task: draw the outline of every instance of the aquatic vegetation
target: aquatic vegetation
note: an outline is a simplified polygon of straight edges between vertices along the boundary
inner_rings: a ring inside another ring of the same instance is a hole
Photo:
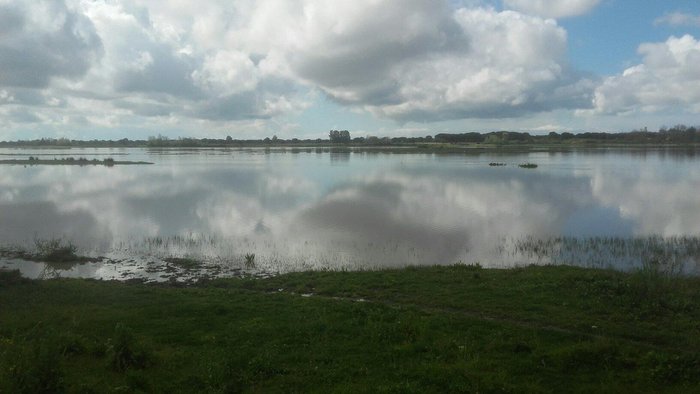
[[[249,253],[244,256],[245,260],[245,266],[247,269],[251,269],[255,268],[255,254],[253,253]]]
[[[76,165],[81,166],[94,165],[92,166],[100,165],[110,167],[116,165],[144,165],[155,164],[151,162],[139,161],[117,161],[110,157],[100,160],[94,158],[90,160],[90,159],[83,157],[73,158],[75,157],[65,157],[49,159],[45,159],[33,156],[30,156],[27,160],[17,159],[12,159],[0,160],[0,164],[15,165],[28,165],[32,166],[39,165]]]
[[[583,267],[608,268],[630,272],[652,266],[663,275],[700,275],[700,237],[598,237],[504,238],[483,249],[484,253],[471,255],[469,250],[449,261],[436,261],[415,246],[399,242],[387,244],[374,242],[346,244],[339,240],[330,244],[313,240],[297,243],[277,243],[267,238],[229,238],[200,234],[152,237],[120,241],[104,252],[91,251],[97,258],[79,256],[63,261],[48,261],[32,248],[24,249],[11,246],[0,246],[0,257],[10,260],[0,265],[11,269],[23,267],[17,260],[29,260],[41,263],[43,268],[23,270],[32,278],[48,278],[85,275],[93,278],[127,280],[164,281],[174,279],[181,283],[193,283],[200,279],[247,276],[265,277],[290,272],[317,270],[343,271],[374,270],[390,267],[404,267],[410,265],[442,264],[460,261],[473,265],[476,261],[486,262],[486,266],[507,268],[533,264],[563,264]],[[83,264],[93,262],[105,269],[70,270],[78,264]],[[39,241],[55,245],[65,240]],[[66,256],[66,252],[56,254]]]
[[[77,254],[77,246],[69,241],[58,238],[51,239],[34,239],[34,248],[27,248],[20,246],[4,246],[0,247],[0,257],[30,261],[43,263],[43,267],[38,277],[43,279],[56,278],[61,276],[61,271],[67,271],[80,264],[100,261],[102,258],[97,258],[82,256]]]
[[[527,237],[520,239],[504,239],[497,252],[513,258],[535,263],[556,263],[599,268],[615,267],[617,269],[630,271],[636,269],[643,269],[649,272],[657,271],[662,275],[697,274],[700,262],[700,237],[688,236],[663,237],[659,236],[650,236],[646,237],[556,237],[543,239],[532,237]]]
[[[52,239],[36,239],[35,241],[36,259],[52,263],[56,263],[77,262],[84,258],[82,258],[76,254],[78,248],[71,242],[56,238]]]
[[[518,167],[526,169],[534,169],[538,168],[538,165],[533,163],[526,163],[522,164],[519,164]]]
[[[185,258],[179,257],[167,257],[163,259],[166,262],[187,270],[192,269],[197,269],[202,267],[202,262],[194,258],[184,257]]]
[[[221,241],[219,237],[212,235],[190,234],[186,235],[162,236],[145,237],[142,242],[135,245],[125,245],[128,247],[137,247],[144,246],[151,250],[155,250],[162,249],[166,250],[170,248],[200,248],[217,244]]]
[[[24,248],[20,246],[12,245],[5,245],[0,247],[0,257],[3,257],[13,259],[32,260],[33,255]]]

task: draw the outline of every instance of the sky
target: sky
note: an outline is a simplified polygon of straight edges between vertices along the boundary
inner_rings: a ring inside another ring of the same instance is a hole
[[[273,0],[0,0],[0,140],[45,138],[98,139],[144,139],[150,136],[232,138],[325,138],[330,129],[348,129],[353,136],[424,136],[444,132],[511,130],[535,133],[597,131],[614,132],[681,124],[700,125],[700,0],[639,1],[631,0]]]

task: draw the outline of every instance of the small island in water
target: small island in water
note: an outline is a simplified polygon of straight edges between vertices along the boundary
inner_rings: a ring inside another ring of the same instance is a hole
[[[106,158],[102,160],[94,159],[89,160],[83,157],[77,158],[71,157],[63,158],[43,159],[31,156],[27,159],[12,159],[0,160],[0,164],[11,165],[73,165],[85,166],[88,165],[101,165],[110,167],[116,165],[149,165],[155,163],[142,161],[118,161],[111,158]]]

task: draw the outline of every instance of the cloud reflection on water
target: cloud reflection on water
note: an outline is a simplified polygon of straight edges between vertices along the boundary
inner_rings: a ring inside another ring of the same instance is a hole
[[[505,238],[613,235],[700,235],[700,200],[695,193],[700,185],[700,176],[689,170],[695,161],[671,161],[657,156],[633,157],[621,155],[563,155],[535,156],[541,163],[539,170],[522,170],[513,165],[503,168],[489,168],[490,156],[377,155],[349,154],[340,162],[336,156],[314,153],[253,155],[235,151],[232,155],[213,158],[201,155],[173,156],[150,167],[80,168],[47,167],[37,168],[10,167],[0,175],[0,240],[4,243],[28,243],[36,237],[64,237],[99,253],[123,246],[133,247],[147,237],[191,236],[214,237],[218,241],[196,251],[211,255],[233,256],[251,252],[284,265],[286,260],[310,266],[339,266],[356,264],[374,266],[475,262],[496,266],[509,261],[496,253]],[[499,156],[496,161],[521,159]]]

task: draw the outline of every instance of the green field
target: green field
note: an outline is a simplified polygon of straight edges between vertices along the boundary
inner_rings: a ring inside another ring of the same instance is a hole
[[[78,280],[28,281],[11,272],[0,272],[0,392],[348,392],[700,392],[700,279],[667,276],[651,269],[630,274],[559,266],[499,270],[460,265],[456,266],[361,272],[304,272],[263,279],[224,279],[187,287]]]

